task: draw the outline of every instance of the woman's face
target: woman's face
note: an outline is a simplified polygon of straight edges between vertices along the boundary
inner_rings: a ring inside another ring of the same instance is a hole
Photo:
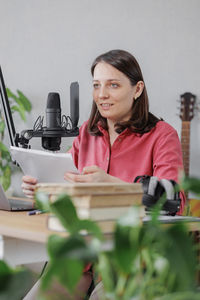
[[[131,115],[131,111],[133,103],[138,91],[137,85],[132,86],[130,80],[121,72],[119,70],[108,64],[103,62],[99,62],[96,66],[94,70],[93,81],[93,98],[101,115],[105,118],[115,123],[121,121],[126,121],[130,119]]]

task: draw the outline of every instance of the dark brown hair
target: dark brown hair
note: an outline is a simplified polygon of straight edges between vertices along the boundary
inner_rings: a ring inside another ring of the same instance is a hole
[[[142,94],[133,102],[131,118],[127,121],[121,122],[115,124],[116,132],[121,133],[124,129],[129,128],[133,132],[141,134],[148,132],[153,128],[160,119],[159,119],[149,112],[149,104],[147,92],[145,85]],[[142,73],[139,65],[136,59],[129,52],[122,50],[112,50],[97,57],[94,61],[91,68],[92,77],[93,76],[96,65],[101,62],[104,62],[109,64],[117,69],[128,77],[132,86],[136,85],[139,80],[144,82]],[[90,134],[95,135],[103,135],[99,130],[98,126],[99,122],[103,128],[107,130],[107,122],[106,118],[102,117],[99,112],[97,108],[96,104],[93,100],[92,108],[88,124],[88,130]]]

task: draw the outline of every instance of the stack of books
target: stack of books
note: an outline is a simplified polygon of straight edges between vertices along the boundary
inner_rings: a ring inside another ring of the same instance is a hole
[[[142,202],[143,189],[140,183],[72,183],[59,184],[55,183],[42,183],[37,185],[37,189],[38,191],[47,193],[51,202],[56,201],[59,194],[68,194],[70,197],[76,208],[77,213],[80,219],[90,219],[96,221],[104,234],[113,232],[115,221],[121,216],[126,213],[131,206],[135,206],[139,207],[139,214],[142,220],[145,214]],[[66,231],[54,215],[48,215],[48,229],[55,231]]]

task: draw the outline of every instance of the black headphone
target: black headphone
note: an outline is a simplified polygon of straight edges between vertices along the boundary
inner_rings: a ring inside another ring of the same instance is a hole
[[[178,187],[177,183],[173,180],[161,179],[160,181],[157,177],[153,176],[143,175],[141,176],[137,176],[134,181],[135,182],[141,182],[142,184],[144,194],[143,195],[142,202],[148,211],[149,210],[153,207],[164,193],[166,193],[166,200],[164,204],[163,205],[162,210],[164,210],[164,213],[170,215],[175,215],[180,209],[180,205],[181,201],[179,191],[177,191],[177,187]]]

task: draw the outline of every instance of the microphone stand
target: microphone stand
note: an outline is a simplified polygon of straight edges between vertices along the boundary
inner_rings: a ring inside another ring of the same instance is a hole
[[[8,131],[11,146],[19,147],[20,144],[24,148],[30,148],[29,142],[31,138],[36,137],[42,137],[42,144],[43,148],[53,151],[60,150],[61,137],[73,137],[79,135],[79,129],[77,126],[79,118],[79,87],[78,82],[71,83],[70,90],[70,117],[62,116],[61,127],[57,130],[48,128],[43,125],[43,117],[39,116],[34,125],[32,131],[31,129],[23,130],[20,134],[16,133],[12,115],[9,102],[6,91],[3,75],[2,71],[0,66],[0,93],[3,111],[3,113]]]

